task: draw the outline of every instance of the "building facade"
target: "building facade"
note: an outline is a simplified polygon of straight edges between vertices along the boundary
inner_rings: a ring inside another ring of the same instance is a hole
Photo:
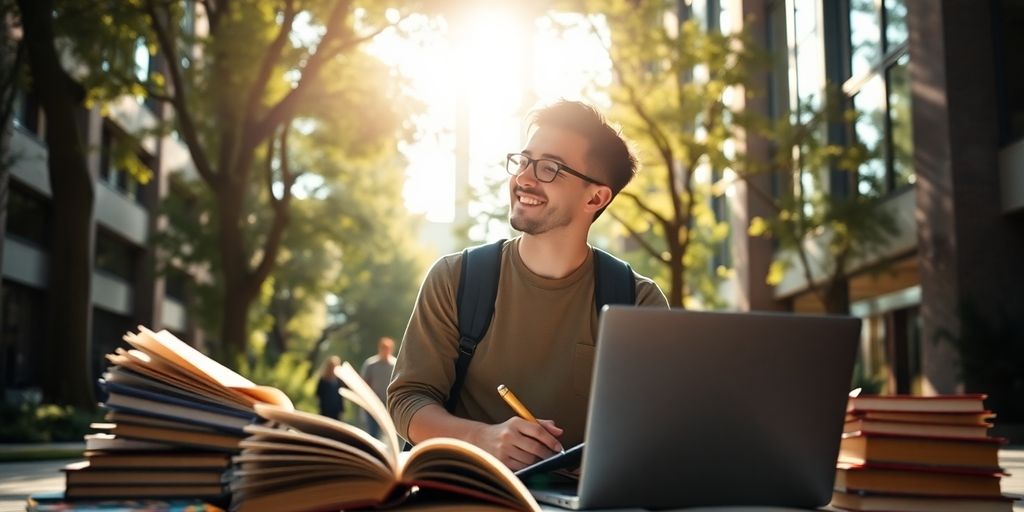
[[[790,115],[819,100],[826,83],[840,86],[850,105],[861,114],[855,123],[828,134],[829,143],[857,140],[871,153],[858,172],[872,176],[883,188],[880,204],[895,221],[899,231],[882,247],[851,263],[846,274],[851,313],[864,319],[861,359],[865,377],[876,380],[880,392],[928,394],[962,392],[984,357],[1000,358],[984,351],[1001,350],[1008,363],[1024,352],[1019,313],[1024,307],[1024,163],[1024,74],[1012,59],[1024,49],[1024,37],[1018,28],[1024,20],[1024,2],[1013,0],[971,2],[952,0],[709,0],[691,2],[713,30],[744,30],[775,57],[773,69],[752,84],[758,91],[743,108],[771,117]],[[747,236],[750,219],[771,213],[741,182],[727,205],[731,234],[727,249],[735,273],[722,290],[736,309],[817,312],[824,310],[798,265],[790,265],[778,286],[769,286],[765,280],[771,261],[789,256],[779,253],[769,240]],[[987,384],[1024,402],[1020,371],[1009,370],[1004,385],[992,380]],[[752,136],[744,143],[753,158],[771,159],[772,145]],[[829,194],[850,194],[850,181],[832,179]],[[807,248],[821,250],[822,240],[807,240]]]
[[[91,373],[98,376],[105,366],[104,356],[121,344],[121,336],[141,323],[156,329],[167,329],[180,334],[197,334],[186,313],[186,273],[173,271],[157,274],[156,253],[151,240],[161,221],[156,209],[168,190],[168,176],[173,172],[191,172],[190,160],[184,145],[171,136],[128,137],[154,129],[160,116],[155,105],[124,96],[101,112],[100,108],[79,111],[80,128],[89,149],[87,160],[93,180],[95,202],[92,223],[94,231],[94,269],[92,277]],[[36,398],[38,377],[32,373],[42,355],[39,342],[45,334],[47,300],[54,291],[49,289],[47,275],[52,208],[44,134],[46,129],[41,111],[30,95],[21,93],[16,102],[16,116],[11,132],[10,148],[13,161],[10,171],[6,232],[3,242],[2,299],[0,306],[0,381],[9,402]],[[133,150],[138,161],[147,168],[150,179],[143,183],[120,163],[119,153]]]

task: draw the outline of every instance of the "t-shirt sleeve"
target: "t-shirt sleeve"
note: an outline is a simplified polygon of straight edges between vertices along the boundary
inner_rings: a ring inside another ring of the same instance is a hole
[[[430,404],[444,405],[454,379],[454,362],[457,356],[458,328],[455,301],[461,255],[451,255],[438,260],[430,270],[421,288],[403,339],[387,394],[387,406],[400,436],[407,439],[410,420],[419,409]]]
[[[669,308],[667,299],[657,284],[653,280],[635,273],[637,299],[636,304],[642,306]]]

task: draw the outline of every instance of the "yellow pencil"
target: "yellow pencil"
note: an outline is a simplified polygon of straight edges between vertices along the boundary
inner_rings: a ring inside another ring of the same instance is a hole
[[[539,421],[535,417],[518,399],[512,391],[508,387],[502,384],[497,387],[497,390],[502,399],[521,417],[526,420],[534,423],[540,425]],[[564,454],[565,450],[559,444],[559,451]]]
[[[538,420],[530,412],[517,398],[508,387],[502,384],[496,388],[499,394],[520,417],[534,423],[539,424]]]

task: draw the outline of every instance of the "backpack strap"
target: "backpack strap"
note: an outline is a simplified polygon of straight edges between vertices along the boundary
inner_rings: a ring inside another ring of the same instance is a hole
[[[500,274],[502,250],[505,240],[468,248],[462,252],[461,271],[457,295],[457,308],[459,331],[458,355],[455,364],[455,377],[445,407],[448,412],[453,412],[463,386],[468,367],[477,346],[488,329],[493,316]]]
[[[598,248],[593,248],[595,260],[595,305],[599,317],[604,305],[620,304],[631,305],[636,303],[635,280],[631,266],[626,262]]]

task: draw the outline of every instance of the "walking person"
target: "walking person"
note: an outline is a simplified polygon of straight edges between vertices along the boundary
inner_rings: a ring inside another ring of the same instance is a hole
[[[361,376],[382,401],[386,404],[387,396],[387,390],[397,360],[392,354],[394,350],[394,340],[389,337],[381,337],[378,343],[378,353],[366,359],[361,368]],[[364,412],[368,432],[375,437],[380,437],[380,427],[374,419]]]

